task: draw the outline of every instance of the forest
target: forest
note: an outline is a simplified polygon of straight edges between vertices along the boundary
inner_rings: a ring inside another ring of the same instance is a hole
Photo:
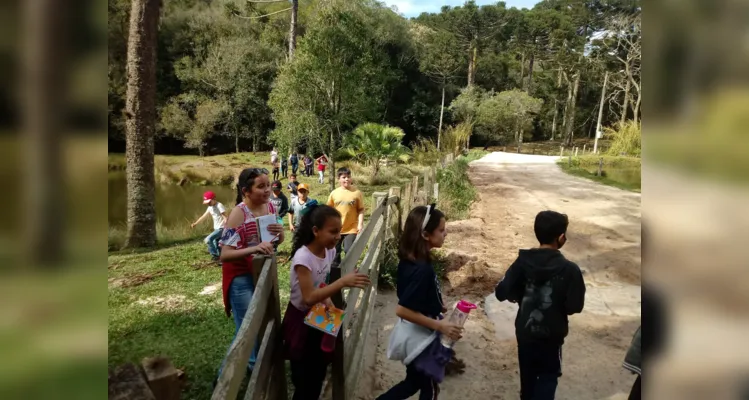
[[[627,120],[639,124],[641,103],[641,5],[637,0],[543,0],[530,9],[507,8],[503,2],[480,6],[471,1],[408,19],[383,3],[372,0],[166,0],[161,3],[157,33],[155,103],[155,152],[162,154],[216,154],[267,149],[272,146],[314,152],[336,152],[359,124],[373,122],[401,128],[405,145],[429,142],[437,144],[450,127],[467,128],[470,146],[501,145],[553,139],[571,142],[575,138],[595,136],[600,104],[603,100],[602,127],[615,127]],[[127,55],[131,0],[109,0],[108,136],[110,152],[124,152]]]

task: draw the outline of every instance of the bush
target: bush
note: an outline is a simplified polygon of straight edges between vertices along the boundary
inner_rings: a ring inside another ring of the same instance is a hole
[[[606,136],[610,138],[611,142],[607,152],[608,155],[616,156],[625,155],[639,157],[641,156],[641,125],[633,121],[629,120],[624,122],[623,124],[618,124],[616,129],[606,128],[605,131]]]
[[[429,139],[419,138],[416,142],[412,143],[412,153],[413,159],[416,163],[424,165],[435,165],[441,158],[443,154],[437,150],[437,147],[435,142]]]
[[[452,164],[443,169],[437,170],[437,179],[440,190],[438,206],[450,220],[458,220],[467,218],[470,207],[477,196],[476,190],[470,181],[467,173],[468,169],[469,158],[465,157],[458,157]],[[474,153],[475,158],[479,153]]]

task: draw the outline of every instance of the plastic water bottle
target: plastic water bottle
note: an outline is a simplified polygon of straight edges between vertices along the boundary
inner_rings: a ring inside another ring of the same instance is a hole
[[[460,300],[451,314],[448,321],[452,324],[462,327],[467,319],[471,310],[478,307],[474,304],[464,300]],[[456,342],[444,335],[441,335],[441,344],[446,347],[451,348]]]

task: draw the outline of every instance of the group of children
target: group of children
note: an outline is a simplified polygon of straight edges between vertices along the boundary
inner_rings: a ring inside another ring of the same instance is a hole
[[[291,367],[291,378],[295,388],[293,400],[318,399],[333,355],[323,343],[325,333],[304,324],[304,317],[316,303],[332,308],[331,296],[344,288],[366,288],[370,283],[367,275],[353,271],[331,283],[330,270],[341,262],[341,253],[347,251],[363,227],[364,206],[361,192],[352,185],[351,172],[344,167],[337,171],[339,187],[331,193],[325,206],[309,198],[309,188],[292,178],[287,187],[292,197],[290,206],[281,192],[280,182],[270,183],[267,169],[243,169],[237,184],[237,205],[226,219],[219,241],[223,280],[222,284],[225,312],[235,320],[235,339],[255,289],[252,277],[252,259],[255,254],[272,254],[276,246],[285,240],[282,219],[267,228],[275,237],[275,243],[260,240],[256,218],[265,215],[275,215],[281,219],[287,211],[293,237],[290,278],[290,299],[282,322],[283,352]],[[567,241],[568,217],[555,211],[542,211],[535,217],[534,230],[539,243],[537,248],[522,250],[496,287],[496,299],[520,304],[515,324],[517,340],[522,399],[553,399],[561,372],[563,342],[568,332],[568,316],[583,311],[585,286],[580,268],[563,256],[560,250]],[[399,319],[420,329],[435,333],[435,341],[407,364],[405,379],[377,398],[381,400],[406,399],[418,393],[421,400],[437,398],[445,367],[453,354],[452,349],[430,350],[439,347],[441,335],[458,341],[464,328],[445,319],[446,307],[430,255],[431,250],[442,246],[447,235],[445,215],[433,205],[413,208],[407,216],[398,250],[397,288],[398,302],[395,312]],[[389,347],[412,346],[407,336],[391,338]],[[206,193],[206,204],[222,212],[214,197]],[[249,360],[248,371],[252,372],[257,352],[257,345]]]
[[[328,157],[324,154],[314,160],[308,155],[300,155],[296,152],[290,153],[287,158],[279,159],[279,154],[275,147],[271,150],[271,160],[273,179],[275,181],[281,178],[288,178],[288,166],[291,164],[292,174],[296,176],[301,160],[303,168],[301,173],[307,177],[312,176],[314,163],[317,162],[318,178],[319,183],[324,183],[324,173],[329,162]]]

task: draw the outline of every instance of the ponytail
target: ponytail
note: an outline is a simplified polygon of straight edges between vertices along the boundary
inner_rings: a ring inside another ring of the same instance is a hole
[[[302,216],[299,226],[295,233],[292,246],[291,259],[302,246],[308,245],[314,241],[315,237],[313,227],[315,227],[319,230],[323,228],[329,218],[335,217],[340,219],[341,215],[335,208],[325,205],[312,205],[307,208],[308,211]]]
[[[239,184],[236,185],[237,193],[237,194],[235,206],[240,204],[243,200],[243,195],[242,190]]]

